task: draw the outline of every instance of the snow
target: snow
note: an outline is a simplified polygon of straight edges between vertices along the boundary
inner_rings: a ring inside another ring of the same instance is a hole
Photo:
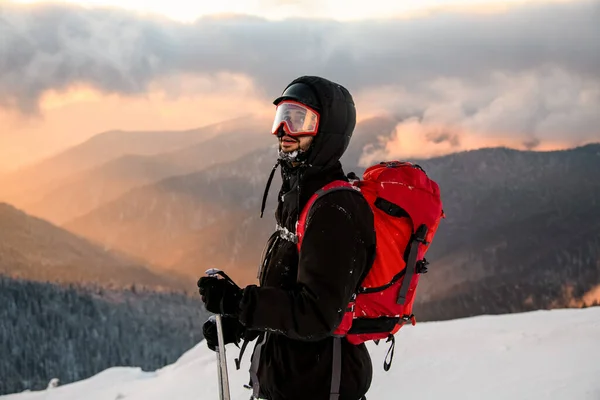
[[[600,306],[584,309],[541,310],[526,313],[495,316],[480,316],[450,321],[421,323],[403,328],[396,336],[395,356],[390,371],[383,371],[382,364],[389,345],[382,341],[379,346],[370,345],[374,366],[373,384],[367,396],[369,400],[379,400],[405,398],[432,399],[488,400],[543,399],[600,400]],[[86,380],[41,391],[0,396],[1,400],[179,400],[218,399],[216,355],[202,342],[187,352],[175,363],[153,372],[143,372],[139,368],[121,367],[108,369]],[[239,350],[233,345],[227,346],[227,353],[232,400],[249,400],[251,391],[242,387],[248,380],[249,358],[254,345],[250,344],[246,353],[240,371],[235,370],[234,360]]]

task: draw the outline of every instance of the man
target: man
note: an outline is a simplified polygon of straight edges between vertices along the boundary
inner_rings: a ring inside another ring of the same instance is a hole
[[[319,77],[305,76],[293,80],[274,103],[277,107],[272,133],[279,139],[279,158],[276,165],[281,165],[283,183],[278,195],[278,205],[275,215],[278,228],[268,241],[260,276],[260,286],[250,285],[242,289],[226,279],[203,277],[198,281],[199,291],[209,311],[223,315],[225,342],[231,343],[258,338],[251,361],[250,376],[255,398],[274,400],[361,400],[370,387],[372,376],[371,359],[364,344],[354,346],[342,338],[333,338],[332,333],[340,322],[350,300],[374,258],[375,238],[373,214],[366,200],[357,191],[343,190],[331,192],[316,201],[308,218],[300,254],[297,250],[295,232],[299,214],[311,196],[322,187],[335,180],[348,180],[339,160],[347,148],[356,123],[356,113],[352,96],[343,86]],[[208,320],[204,327],[204,333],[209,347],[214,350],[217,343],[214,321]],[[275,167],[264,192],[266,197]]]

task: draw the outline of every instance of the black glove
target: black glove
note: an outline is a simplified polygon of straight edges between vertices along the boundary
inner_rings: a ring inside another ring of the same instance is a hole
[[[221,316],[223,332],[224,344],[234,343],[238,344],[244,334],[245,329],[236,317]],[[203,325],[203,334],[209,349],[215,352],[218,345],[218,335],[215,316],[211,316]]]
[[[227,316],[238,316],[240,311],[240,302],[243,296],[243,292],[241,288],[234,283],[227,275],[220,273],[226,279],[220,279],[215,276],[207,276],[201,277],[198,281],[199,292],[205,305],[206,309],[210,312]]]

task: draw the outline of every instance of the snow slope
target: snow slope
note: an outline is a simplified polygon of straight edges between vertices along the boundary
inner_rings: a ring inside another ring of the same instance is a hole
[[[367,396],[371,400],[408,398],[421,399],[503,399],[537,399],[600,400],[600,306],[591,308],[543,311],[497,316],[481,316],[451,321],[419,323],[414,327],[403,328],[397,335],[395,354],[391,370],[386,373],[381,366],[389,345],[382,342],[379,346],[370,346],[374,364],[373,384]],[[83,381],[43,391],[0,396],[1,400],[181,400],[218,399],[215,355],[201,342],[173,364],[154,372],[144,372],[137,368],[111,368]],[[253,345],[250,345],[243,361],[241,370],[236,372],[233,361],[239,350],[233,346],[227,348],[232,396],[233,400],[248,400],[251,392],[241,386],[248,381],[249,359]]]

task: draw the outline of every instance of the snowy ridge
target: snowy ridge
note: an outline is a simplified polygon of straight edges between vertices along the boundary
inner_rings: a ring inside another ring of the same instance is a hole
[[[562,309],[495,316],[480,316],[450,321],[419,323],[414,327],[403,328],[396,336],[396,350],[391,370],[386,373],[381,367],[389,344],[370,345],[374,368],[373,384],[367,396],[369,400],[380,400],[404,398],[425,399],[495,400],[540,399],[599,400],[600,394],[600,306],[583,309]],[[202,342],[186,353],[175,363],[153,372],[144,372],[137,368],[111,368],[83,381],[43,391],[0,396],[1,400],[177,400],[218,399],[215,354]],[[248,381],[249,360],[253,343],[243,358],[242,369],[236,372],[233,360],[238,354],[238,349],[233,345],[227,347],[228,355],[232,400],[248,400],[250,392],[242,386]]]

